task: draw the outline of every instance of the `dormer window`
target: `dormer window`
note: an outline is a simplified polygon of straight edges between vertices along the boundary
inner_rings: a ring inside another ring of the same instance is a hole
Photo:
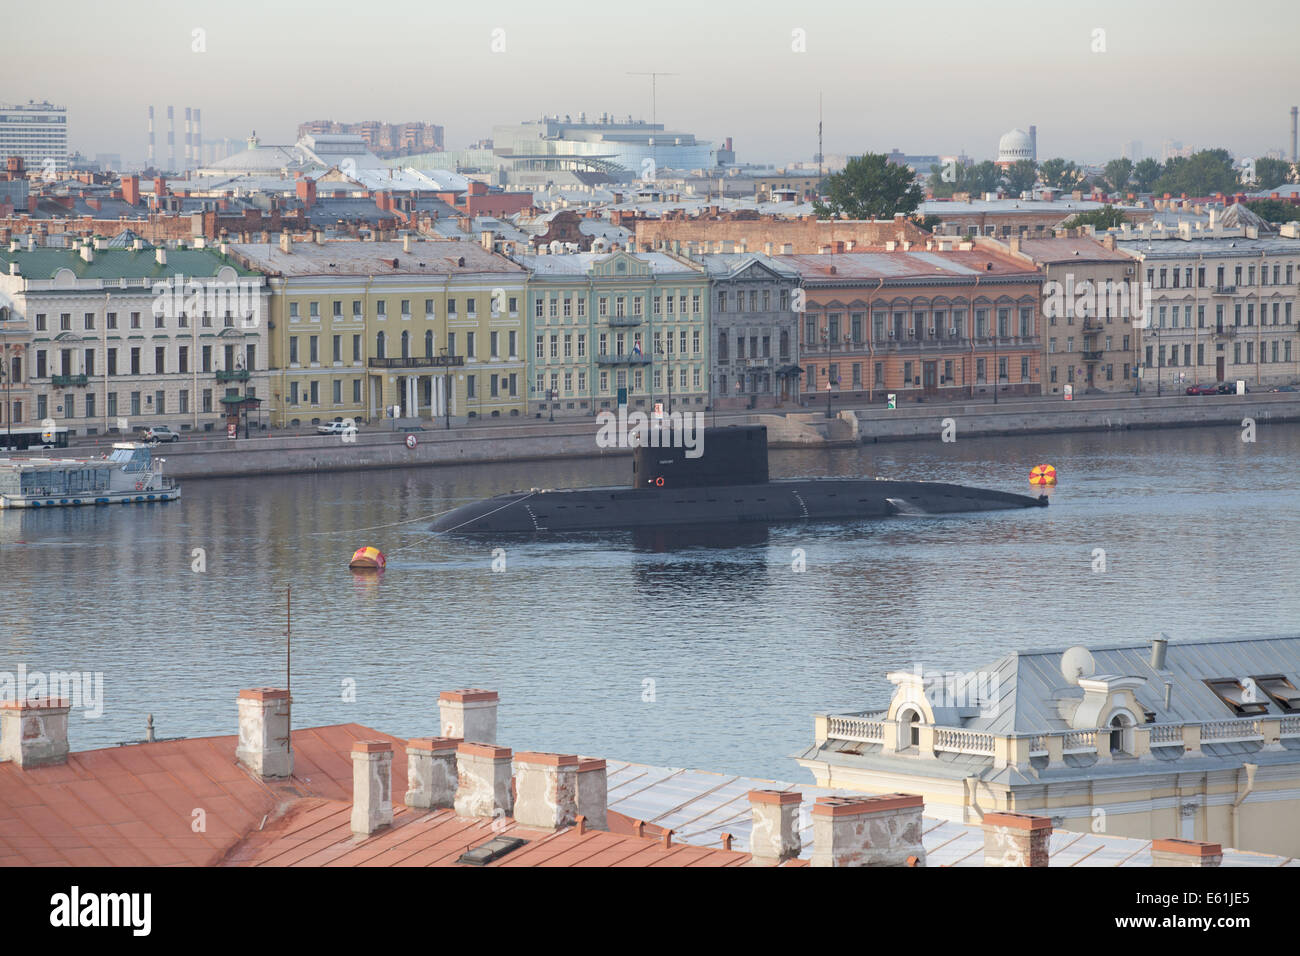
[[[1255,685],[1277,704],[1286,713],[1300,712],[1300,691],[1283,675],[1275,674],[1273,675],[1252,677]]]
[[[1233,712],[1235,716],[1252,716],[1268,713],[1268,702],[1254,685],[1249,690],[1236,678],[1225,678],[1223,679],[1209,679],[1204,682]]]

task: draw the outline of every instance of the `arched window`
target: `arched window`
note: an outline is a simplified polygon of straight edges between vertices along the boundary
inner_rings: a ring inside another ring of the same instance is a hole
[[[904,749],[908,747],[914,747],[919,745],[919,728],[921,720],[919,712],[913,707],[907,707],[899,711],[897,720],[899,732],[899,749]]]
[[[430,330],[425,332],[425,353],[426,357],[431,358],[434,356],[434,341],[433,332]]]
[[[385,334],[383,331],[379,331],[376,336],[376,357],[381,358],[386,358],[385,345]]]
[[[1132,734],[1133,720],[1127,713],[1116,713],[1110,722],[1109,747],[1111,754],[1128,754],[1132,752]]]

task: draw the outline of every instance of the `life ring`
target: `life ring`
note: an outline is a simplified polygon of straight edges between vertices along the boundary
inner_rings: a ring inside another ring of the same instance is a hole
[[[142,491],[144,488],[144,481],[137,481],[135,484],[135,491]]]
[[[660,476],[655,479],[655,485],[662,487],[664,484],[664,480],[662,476]]]

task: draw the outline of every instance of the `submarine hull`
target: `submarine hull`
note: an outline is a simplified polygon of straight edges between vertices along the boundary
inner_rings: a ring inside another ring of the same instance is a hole
[[[770,523],[880,518],[903,514],[932,515],[1046,506],[1047,499],[945,483],[864,479],[771,480],[753,484],[651,488],[617,487],[512,493],[465,505],[438,518],[429,530],[444,533],[536,534],[550,532],[595,531],[727,523]]]

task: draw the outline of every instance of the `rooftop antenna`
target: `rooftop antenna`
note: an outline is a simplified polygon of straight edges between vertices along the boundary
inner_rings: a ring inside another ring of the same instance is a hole
[[[819,182],[823,177],[823,125],[822,118],[823,114],[822,109],[822,93],[819,91],[819,111],[818,134],[818,148],[816,157],[818,164],[818,174]]]
[[[680,74],[657,71],[628,71],[627,75],[649,75],[651,79],[651,109],[652,117],[651,121],[652,149],[652,158],[655,162],[656,176],[658,167],[657,156],[658,138],[654,136],[657,119],[657,104],[656,100],[657,76],[671,76]]]

